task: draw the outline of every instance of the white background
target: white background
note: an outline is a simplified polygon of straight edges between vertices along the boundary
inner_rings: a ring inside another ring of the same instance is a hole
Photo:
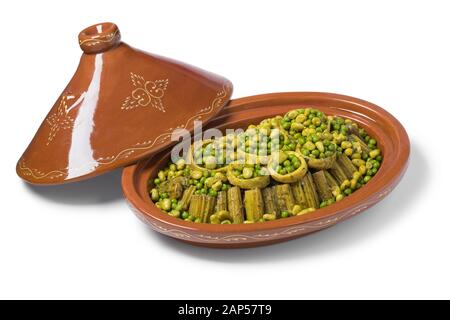
[[[450,298],[450,196],[449,175],[450,25],[448,1],[203,1],[79,1],[9,1],[2,4],[0,15],[1,35],[0,80],[2,121],[1,129],[0,298],[224,298]],[[119,171],[86,182],[60,187],[39,188],[26,185],[15,174],[15,164],[50,108],[74,72],[81,52],[77,43],[77,34],[82,28],[101,21],[115,21],[121,29],[123,40],[139,48],[187,62],[228,77],[235,85],[234,97],[281,91],[325,91],[351,95],[376,103],[394,114],[406,126],[412,145],[410,168],[398,188],[380,204],[361,215],[328,230],[284,244],[253,249],[225,251],[191,247],[156,234],[135,218],[122,199]]]

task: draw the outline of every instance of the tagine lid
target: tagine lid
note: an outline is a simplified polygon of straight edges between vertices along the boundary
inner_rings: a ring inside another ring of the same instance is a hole
[[[122,42],[119,28],[114,23],[101,23],[83,30],[79,35],[79,43],[83,53],[78,68],[73,77],[42,123],[30,144],[18,162],[16,170],[19,176],[28,182],[35,184],[57,184],[80,180],[137,162],[174,143],[171,138],[173,133],[180,133],[177,129],[193,130],[195,121],[200,121],[204,124],[217,115],[230,99],[233,85],[227,79],[186,64],[135,49]]]

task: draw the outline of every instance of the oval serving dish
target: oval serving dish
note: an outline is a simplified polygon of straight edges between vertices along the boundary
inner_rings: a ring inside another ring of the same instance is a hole
[[[278,93],[261,95],[232,100],[218,116],[208,124],[208,128],[214,127],[221,130],[230,129],[245,128],[250,124],[258,123],[265,118],[283,114],[295,108],[314,107],[329,115],[336,115],[351,119],[377,139],[383,155],[383,163],[375,177],[365,186],[343,200],[332,205],[309,214],[257,224],[235,224],[229,225],[195,224],[174,218],[159,210],[150,199],[148,192],[148,179],[154,177],[170,158],[170,150],[166,150],[136,164],[123,169],[122,186],[125,197],[137,216],[155,230],[170,237],[196,245],[223,248],[234,248],[266,245],[295,238],[330,227],[363,211],[380,201],[389,194],[401,179],[407,167],[410,150],[410,144],[406,131],[397,119],[383,109],[369,102],[347,96],[325,93],[298,92],[300,93]]]

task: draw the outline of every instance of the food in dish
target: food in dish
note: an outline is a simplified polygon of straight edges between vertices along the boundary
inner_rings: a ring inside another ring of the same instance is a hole
[[[367,184],[378,171],[382,162],[381,151],[376,140],[367,134],[365,130],[349,119],[325,114],[319,110],[311,108],[299,108],[250,126],[244,132],[227,135],[219,139],[202,141],[192,145],[186,158],[182,158],[168,164],[154,177],[149,180],[149,193],[152,200],[158,208],[175,218],[196,223],[227,224],[247,224],[271,221],[307,214],[342,200]]]

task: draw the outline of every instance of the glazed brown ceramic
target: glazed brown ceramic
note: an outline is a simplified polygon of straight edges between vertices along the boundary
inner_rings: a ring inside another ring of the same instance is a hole
[[[190,223],[171,217],[156,208],[148,196],[147,189],[148,178],[155,176],[166,163],[169,158],[169,151],[165,151],[151,158],[124,169],[122,179],[122,185],[125,197],[138,217],[157,231],[168,236],[196,245],[226,248],[246,247],[264,245],[299,237],[332,226],[361,212],[374,205],[388,195],[399,182],[407,167],[410,149],[409,139],[402,125],[390,114],[381,108],[369,102],[346,96],[323,93],[278,93],[249,97],[231,101],[220,115],[210,122],[210,126],[221,129],[232,128],[244,128],[248,125],[258,123],[263,119],[284,113],[296,107],[315,107],[329,115],[339,115],[354,120],[371,135],[377,138],[384,157],[383,163],[375,177],[365,186],[343,200],[330,206],[306,215],[257,224],[219,225]]]
[[[44,120],[32,141],[17,164],[17,174],[31,184],[55,184],[84,179],[137,161],[166,147],[171,144],[171,134],[175,129],[182,128],[191,131],[195,120],[207,121],[216,116],[231,96],[232,86],[229,81],[221,77],[179,62],[137,50],[122,42],[120,31],[114,23],[101,23],[83,30],[79,35],[79,44],[84,53],[81,58],[77,71]]]

